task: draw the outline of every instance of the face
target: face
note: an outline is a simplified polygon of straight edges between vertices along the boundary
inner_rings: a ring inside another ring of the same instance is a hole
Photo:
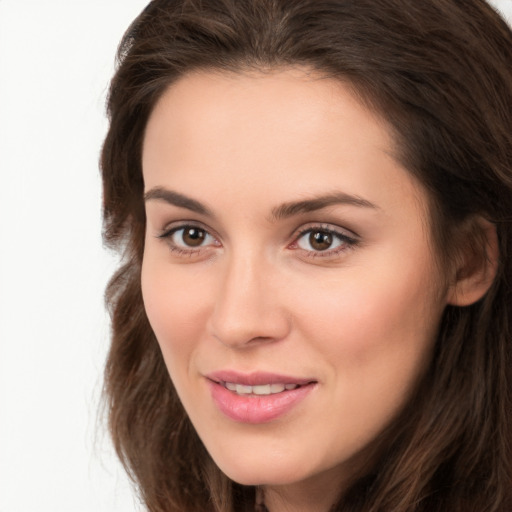
[[[194,426],[217,465],[236,482],[279,487],[343,480],[357,456],[398,413],[428,363],[447,294],[437,273],[429,228],[426,194],[394,157],[392,134],[384,122],[367,110],[343,84],[299,70],[284,70],[266,74],[192,73],[170,87],[154,109],[145,134],[143,154],[147,226],[141,284],[146,309],[173,383]]]

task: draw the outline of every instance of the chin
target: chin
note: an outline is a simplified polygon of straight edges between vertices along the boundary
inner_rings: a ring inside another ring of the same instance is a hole
[[[299,482],[307,478],[309,476],[303,472],[304,465],[295,460],[270,460],[270,457],[258,458],[254,457],[246,458],[238,456],[229,459],[222,457],[218,459],[213,459],[215,463],[223,473],[235,482],[242,485],[253,486],[269,485],[274,486],[287,485]]]

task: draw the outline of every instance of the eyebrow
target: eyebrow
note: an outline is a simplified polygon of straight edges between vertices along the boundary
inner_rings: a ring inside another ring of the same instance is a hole
[[[288,218],[300,214],[320,210],[331,206],[340,204],[372,209],[380,209],[376,205],[360,197],[341,192],[337,192],[299,201],[287,202],[272,209],[271,216],[274,220],[278,220]],[[198,201],[182,194],[162,187],[154,187],[144,194],[144,201],[156,200],[160,200],[175,206],[187,209],[196,213],[214,218],[214,216],[210,209]]]
[[[302,213],[306,213],[323,209],[335,205],[349,205],[363,208],[376,209],[380,209],[376,205],[360,197],[351,195],[342,192],[338,192],[299,201],[285,203],[277,207],[272,210],[272,217],[277,220],[291,217]]]
[[[198,201],[177,192],[166,189],[162,187],[154,187],[144,194],[144,201],[157,200],[163,201],[175,206],[187,209],[199,214],[211,217],[213,217],[212,212],[204,205]]]

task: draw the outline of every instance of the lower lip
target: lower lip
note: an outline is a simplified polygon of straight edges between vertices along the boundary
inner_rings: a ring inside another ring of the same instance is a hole
[[[292,390],[286,390],[282,392],[268,395],[239,395],[227,389],[221,384],[212,381],[208,381],[213,400],[222,413],[231,419],[238,422],[255,424],[266,423],[276,419],[284,415],[301,402],[315,387],[314,383],[304,385]]]

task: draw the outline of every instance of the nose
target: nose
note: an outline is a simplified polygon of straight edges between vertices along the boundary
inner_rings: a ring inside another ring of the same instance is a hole
[[[255,255],[249,256],[232,257],[227,261],[218,276],[218,293],[210,320],[210,327],[213,337],[225,345],[234,348],[242,348],[264,343],[275,342],[286,337],[290,328],[290,317],[281,298],[282,294],[279,289],[283,284],[279,278],[279,271],[270,263],[264,263],[262,258]]]

